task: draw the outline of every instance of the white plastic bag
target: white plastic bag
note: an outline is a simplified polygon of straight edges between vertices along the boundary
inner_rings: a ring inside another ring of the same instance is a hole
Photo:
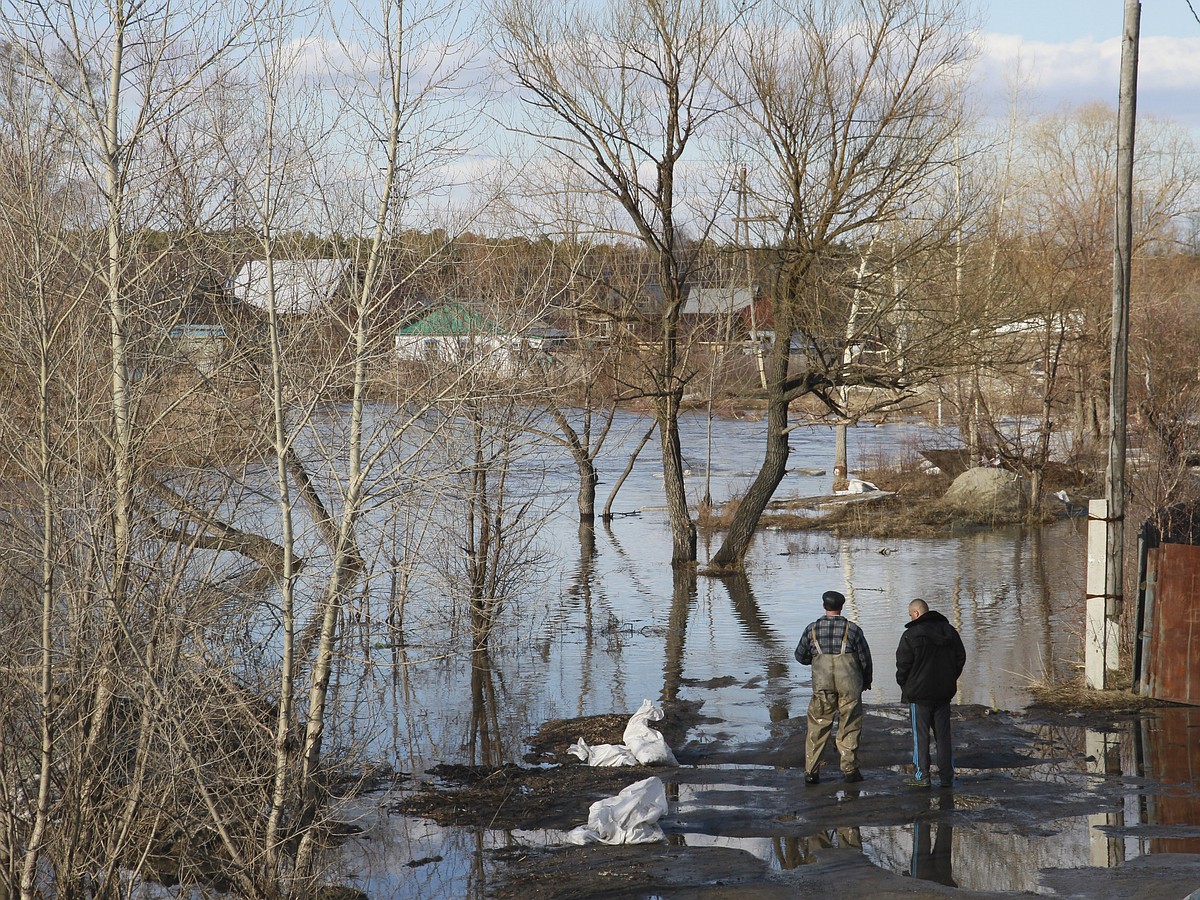
[[[583,738],[579,738],[576,743],[568,747],[568,752],[576,756],[588,765],[595,767],[612,767],[637,765],[638,761],[630,750],[625,745],[604,744],[592,746],[587,745]]]
[[[567,843],[579,845],[596,842],[615,845],[624,844],[652,843],[664,839],[663,831],[657,824],[658,819],[667,812],[667,799],[663,782],[656,776],[631,784],[614,797],[604,799],[591,804],[587,824],[574,829],[566,835]]]
[[[660,765],[677,766],[678,762],[662,734],[647,723],[654,721],[660,721],[664,716],[662,709],[647,698],[636,713],[630,718],[623,735],[623,741],[637,761],[644,765]]]

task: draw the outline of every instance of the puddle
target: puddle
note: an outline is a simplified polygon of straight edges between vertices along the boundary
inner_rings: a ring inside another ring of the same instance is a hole
[[[699,833],[668,833],[668,842],[698,848],[717,847],[742,851],[766,863],[770,870],[779,872],[814,863],[822,850],[839,849],[860,852],[876,867],[895,874],[981,892],[1018,891],[1045,893],[1039,881],[1040,870],[1051,868],[1074,869],[1097,865],[1114,865],[1154,850],[1150,846],[1163,838],[1108,837],[1085,818],[1049,822],[1031,833],[990,825],[977,826],[929,817],[900,827],[842,826],[803,836],[742,837]],[[494,850],[556,846],[563,845],[563,831],[527,829],[506,831],[443,828],[425,819],[391,815],[344,848],[341,860],[348,879],[373,897],[403,897],[419,900],[485,897],[496,870]],[[1156,852],[1173,852],[1164,843]]]
[[[659,773],[668,781],[669,811],[663,819],[667,848],[748,853],[770,872],[787,873],[810,867],[819,870],[829,854],[857,853],[882,878],[918,879],[982,893],[1023,892],[1061,895],[1073,872],[1094,880],[1099,872],[1118,872],[1127,879],[1187,878],[1189,871],[1161,854],[1200,854],[1200,798],[1193,775],[1196,742],[1185,740],[1200,728],[1200,710],[1172,708],[1122,716],[1100,731],[1063,721],[996,733],[994,744],[1017,742],[1029,754],[1027,766],[991,768],[960,767],[958,787],[952,793],[903,788],[901,769],[869,769],[867,781],[850,789],[837,783],[805,789],[794,770],[752,764],[687,766]],[[564,832],[551,830],[477,831],[468,839],[426,824],[408,836],[405,854],[441,855],[407,896],[473,896],[497,874],[495,849],[536,847],[561,845]],[[971,726],[985,731],[995,727],[986,717]],[[1155,896],[1139,885],[1127,896]],[[971,728],[963,727],[964,742],[971,743]]]
[[[1083,818],[1045,823],[1032,834],[1003,827],[962,825],[946,821],[922,820],[907,826],[860,829],[864,852],[875,865],[894,873],[974,891],[1010,891],[1041,892],[1040,874],[1043,869],[1075,869],[1095,865],[1108,865],[1107,860],[1122,861],[1141,855],[1143,851],[1136,841],[1111,839],[1093,830],[1092,823]],[[1097,862],[1098,853],[1103,855],[1103,862]]]
[[[509,832],[443,827],[427,819],[376,812],[365,812],[358,824],[365,829],[363,834],[348,841],[336,856],[339,870],[345,873],[343,881],[361,889],[371,898],[408,898],[412,900],[443,900],[447,898],[481,898],[487,896],[487,887],[493,876],[488,852],[519,844]]]

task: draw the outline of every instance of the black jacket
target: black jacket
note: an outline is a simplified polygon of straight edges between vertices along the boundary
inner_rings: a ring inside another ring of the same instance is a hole
[[[966,656],[965,649],[959,634],[942,614],[931,610],[906,625],[897,649],[897,681],[902,690],[902,702],[926,705],[939,705],[950,701],[957,692],[957,680],[965,666]]]

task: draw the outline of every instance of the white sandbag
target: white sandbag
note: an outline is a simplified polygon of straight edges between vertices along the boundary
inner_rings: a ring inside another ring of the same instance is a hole
[[[638,761],[630,750],[625,745],[604,744],[592,746],[587,745],[583,738],[579,738],[576,743],[568,747],[568,752],[576,756],[588,765],[595,767],[637,766]]]
[[[598,842],[611,845],[649,843],[664,840],[663,830],[656,824],[658,820],[668,809],[664,783],[656,776],[631,784],[614,797],[604,799],[591,804],[587,824],[574,829],[565,836],[568,843],[579,845]]]
[[[678,762],[662,734],[647,723],[661,720],[664,716],[662,709],[647,698],[636,713],[630,718],[623,735],[623,741],[638,762],[644,765],[660,765],[677,766]]]

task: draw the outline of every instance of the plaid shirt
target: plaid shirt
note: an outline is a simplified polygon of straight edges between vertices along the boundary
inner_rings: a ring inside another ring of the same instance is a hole
[[[814,650],[812,643],[812,636],[815,629],[819,652],[827,654],[840,654],[843,636],[846,640],[846,652],[855,656],[862,673],[864,690],[869,689],[873,681],[873,668],[871,654],[864,634],[859,626],[840,615],[834,616],[823,616],[806,628],[795,650],[795,657],[802,665],[812,665]]]

